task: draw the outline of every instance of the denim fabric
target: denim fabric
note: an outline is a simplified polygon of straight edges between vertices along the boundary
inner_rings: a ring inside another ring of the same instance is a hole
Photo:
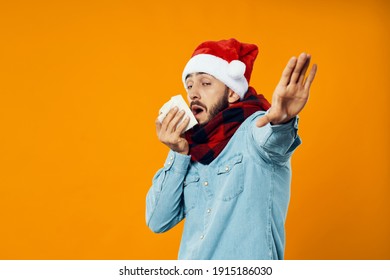
[[[266,112],[257,112],[244,121],[222,152],[211,164],[205,165],[190,161],[190,156],[183,155],[170,151],[164,165],[153,178],[153,184],[147,195],[146,204],[146,222],[153,232],[165,232],[185,218],[184,228],[178,258],[183,259],[284,259],[285,233],[284,227],[290,196],[290,186],[291,178],[290,157],[301,141],[297,133],[298,117],[282,125],[268,125],[260,129],[255,126],[256,120]]]

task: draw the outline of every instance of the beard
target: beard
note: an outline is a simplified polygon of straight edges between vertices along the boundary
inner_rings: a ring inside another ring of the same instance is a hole
[[[201,124],[201,126],[202,126],[206,125],[209,121],[213,119],[216,115],[224,110],[229,107],[229,103],[228,99],[229,89],[227,86],[225,89],[225,91],[221,99],[214,105],[208,110],[209,112],[208,120]]]

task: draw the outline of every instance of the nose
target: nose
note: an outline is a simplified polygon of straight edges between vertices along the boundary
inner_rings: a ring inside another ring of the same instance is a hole
[[[198,89],[196,85],[194,84],[188,91],[188,97],[190,101],[192,101],[200,98],[199,90]]]

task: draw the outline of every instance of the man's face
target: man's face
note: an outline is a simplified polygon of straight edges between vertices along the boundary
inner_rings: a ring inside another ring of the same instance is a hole
[[[192,112],[200,125],[204,125],[208,122],[214,117],[221,111],[225,109],[229,106],[229,88],[223,83],[217,79],[210,75],[205,73],[192,73],[186,78],[187,96]]]

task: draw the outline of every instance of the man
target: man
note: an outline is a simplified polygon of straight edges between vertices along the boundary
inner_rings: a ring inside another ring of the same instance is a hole
[[[189,121],[186,116],[181,124],[184,113],[172,108],[162,122],[156,121],[156,128],[159,140],[171,149],[164,166],[156,174],[147,196],[146,218],[148,226],[155,232],[165,232],[185,218],[184,228],[179,253],[179,259],[284,259],[285,235],[284,227],[290,194],[290,158],[293,152],[301,142],[297,134],[298,113],[302,110],[308,99],[310,87],[316,72],[316,64],[312,67],[309,75],[304,79],[310,62],[310,55],[303,53],[297,58],[291,57],[275,90],[272,99],[272,106],[249,85],[253,64],[258,52],[257,46],[231,40],[209,41],[198,46],[184,69],[182,76],[190,106],[199,124],[184,134],[185,129]]]

